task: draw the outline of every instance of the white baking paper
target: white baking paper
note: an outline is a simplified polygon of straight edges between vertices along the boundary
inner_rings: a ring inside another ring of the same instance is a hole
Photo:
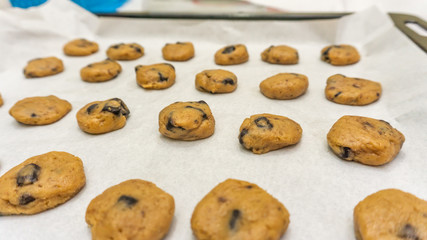
[[[0,60],[0,91],[5,103],[0,109],[0,175],[30,157],[52,151],[66,151],[83,159],[87,181],[85,188],[71,200],[56,208],[31,216],[0,216],[0,239],[90,239],[90,230],[85,221],[85,210],[91,200],[107,188],[128,179],[137,178],[151,181],[175,197],[176,209],[172,226],[166,239],[193,239],[190,222],[194,206],[215,186],[229,177],[256,183],[282,202],[292,215],[288,230],[282,239],[354,239],[353,226],[353,207],[368,195],[385,188],[399,188],[427,200],[427,162],[425,158],[427,120],[427,55],[394,27],[388,15],[373,8],[336,20],[300,21],[253,21],[96,18],[68,2],[54,1],[40,8],[33,8],[28,11],[16,9],[0,12],[0,40],[2,56]],[[406,135],[406,140],[400,153],[393,161],[383,166],[375,167],[345,161],[335,156],[328,147],[326,136],[331,126],[343,115],[357,115],[386,120]],[[286,116],[300,123],[304,131],[302,139],[297,145],[260,155],[247,151],[238,143],[239,127],[245,118],[257,113],[270,113]],[[176,101],[194,101],[205,100],[211,108],[216,121],[215,134],[207,139],[189,142],[172,140],[164,137],[158,132],[158,114],[166,106]],[[176,84],[165,90],[144,90],[136,84],[134,67],[139,64],[151,64],[163,62],[161,49],[166,42],[193,41],[197,55],[188,62],[173,62],[177,75]],[[89,102],[108,99],[119,96],[128,106],[131,114],[124,129],[101,135],[89,135],[79,129],[75,116],[77,111]],[[383,87],[383,94],[378,102],[362,107],[341,105],[325,100],[324,89],[327,78],[336,73],[379,81]],[[69,114],[54,124],[43,126],[26,126],[18,123],[7,113],[15,102],[26,97],[51,95],[68,100],[74,107]],[[138,42],[145,48],[145,55],[136,61],[120,61],[123,71],[116,79],[102,83],[87,83],[80,79],[79,70],[87,64],[105,59],[107,46],[122,42]],[[309,76],[310,85],[306,94],[294,100],[270,100],[259,92],[259,82],[279,72],[295,72]],[[229,70],[238,75],[238,88],[234,93],[214,95],[197,91],[194,84],[195,75],[202,70],[218,68]],[[338,67],[320,61],[320,50],[326,45],[339,43],[353,44],[361,51],[361,61],[355,65]],[[21,71],[29,59],[56,55],[65,63],[65,71],[57,75],[38,79],[26,79]],[[261,61],[260,54],[269,45],[287,44],[299,50],[300,62],[296,65],[273,65]],[[224,45],[245,43],[251,56],[248,63],[232,66],[216,66],[213,60],[214,52]],[[84,36],[99,43],[101,51],[88,57],[68,57],[63,54],[62,47],[68,40]]]

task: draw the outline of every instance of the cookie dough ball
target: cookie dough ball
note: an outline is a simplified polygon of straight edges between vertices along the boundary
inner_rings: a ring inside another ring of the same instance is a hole
[[[264,190],[255,184],[243,181],[232,179],[228,179],[218,185],[207,194],[197,205],[193,213],[191,220],[191,225],[193,232],[197,239],[224,240],[240,239],[241,240],[256,240],[260,239],[279,240],[281,236],[285,233],[290,222],[290,215],[284,205]]]
[[[341,158],[348,161],[354,161],[369,165],[381,165],[389,162],[394,159],[399,152],[405,140],[404,135],[396,129],[395,129],[387,122],[370,118],[357,116],[343,116],[334,124],[327,135],[327,140],[329,145],[335,154]]]
[[[411,194],[395,189],[386,189],[373,194],[367,197],[356,206],[354,210],[354,227],[356,238],[360,240],[388,239],[403,240],[418,240],[427,239],[427,201],[422,200]]]
[[[82,161],[77,157],[65,152],[49,152],[44,154],[32,157],[13,168],[0,177],[0,215],[35,214],[55,207],[69,200],[81,190],[85,184],[85,176]]]
[[[113,60],[134,60],[139,58],[143,56],[144,54],[144,48],[140,45],[136,43],[127,43],[129,44],[119,43],[121,44],[117,44],[110,46],[107,50],[107,57]]]
[[[3,100],[1,94],[0,95],[0,108],[3,104]]]
[[[216,93],[229,93],[234,91],[237,87],[237,79],[236,75],[229,71],[218,69],[213,70],[206,70],[201,72],[196,75],[195,83],[196,89],[203,92]]]
[[[280,73],[266,79],[260,83],[259,87],[262,94],[269,98],[274,99],[286,100],[291,99],[297,98],[305,93],[307,89],[309,84],[307,76],[302,74],[290,73]]]
[[[31,97],[23,99],[14,104],[10,110],[9,113],[15,120],[21,123],[29,125],[44,125],[53,123],[59,120],[65,116],[71,109],[71,104],[67,101],[59,98],[53,95],[43,97]]]
[[[136,79],[139,86],[146,89],[163,89],[168,88],[174,84],[176,76],[174,66],[170,64],[166,63],[161,63],[159,64],[148,65],[142,66],[144,65],[139,65],[135,67],[136,75]]]
[[[55,57],[48,57],[44,58],[40,58],[34,59],[29,61],[27,65],[24,69],[24,74],[26,78],[35,78],[48,76],[57,74],[63,71],[64,69],[63,62],[59,59]]]
[[[86,212],[86,222],[91,227],[92,239],[104,240],[111,239],[134,239],[161,240],[167,233],[170,227],[173,218],[175,206],[173,197],[150,182],[137,179],[132,179],[109,188],[92,200],[89,205]]]
[[[337,74],[328,78],[327,83],[325,90],[325,95],[327,99],[331,101],[336,103],[348,105],[361,106],[369,104],[378,100],[381,94],[382,90],[380,83],[364,79],[347,77],[341,74]]]
[[[299,56],[297,50],[291,47],[284,45],[280,45],[278,46],[271,46],[265,50],[261,53],[261,57],[263,61],[274,64],[281,64],[286,65],[297,64],[299,60]]]
[[[160,133],[169,138],[181,140],[197,140],[209,137],[214,133],[215,124],[215,120],[207,103],[203,101],[197,102],[177,102],[170,105],[163,109],[159,115],[159,129]]]
[[[324,47],[321,51],[321,60],[336,66],[349,65],[356,63],[360,60],[360,56],[357,50],[357,49],[352,46],[348,45],[332,45],[330,46]]]
[[[174,44],[167,43],[162,49],[163,58],[166,60],[171,61],[186,61],[194,57],[194,47],[192,43],[190,42],[178,42]]]
[[[125,126],[127,118],[129,117],[130,111],[122,100],[118,98],[114,98],[104,101],[97,101],[89,103],[78,111],[76,116],[78,124],[81,130],[88,133],[93,134],[100,134],[109,132],[123,128]]]
[[[219,65],[232,65],[244,63],[248,61],[249,57],[247,50],[245,45],[241,44],[236,44],[238,45],[232,45],[224,47],[218,50],[215,55],[215,63]]]
[[[98,51],[99,48],[97,43],[95,42],[89,41],[85,39],[76,39],[67,43],[63,48],[64,53],[69,56],[85,56],[90,55]]]
[[[120,74],[122,70],[120,64],[115,61],[110,59],[106,59],[106,60],[99,62],[92,63],[81,69],[80,73],[82,80],[86,81],[87,82],[102,82],[110,80],[118,76],[119,72]]]
[[[302,129],[298,123],[286,117],[272,114],[258,114],[245,119],[240,128],[240,133],[238,137],[239,141],[242,146],[256,154],[260,154],[286,147],[286,146],[293,145],[299,142],[302,136]]]

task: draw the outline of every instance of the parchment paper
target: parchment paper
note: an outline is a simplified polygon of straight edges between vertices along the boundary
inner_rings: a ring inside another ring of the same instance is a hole
[[[93,198],[109,187],[135,177],[151,181],[175,197],[176,209],[172,226],[166,239],[194,239],[189,225],[194,206],[215,186],[229,177],[254,182],[285,204],[291,215],[291,222],[288,230],[282,239],[354,239],[352,214],[354,206],[368,195],[385,188],[398,188],[427,200],[426,148],[427,56],[395,28],[387,15],[374,8],[337,20],[299,21],[160,20],[104,18],[98,19],[69,3],[56,1],[28,11],[14,9],[0,12],[0,42],[2,56],[0,60],[0,91],[5,103],[0,109],[0,175],[30,157],[52,151],[66,151],[83,159],[87,181],[85,188],[71,200],[56,208],[33,216],[0,216],[0,239],[90,239],[90,230],[84,220],[86,207]],[[406,135],[406,140],[400,154],[391,162],[379,168],[341,160],[327,146],[326,135],[332,125],[343,115],[357,115],[386,120]],[[300,144],[258,156],[240,146],[237,138],[240,126],[245,118],[257,113],[270,113],[286,116],[300,123],[304,131]],[[205,100],[211,108],[216,120],[215,134],[204,140],[188,142],[171,140],[158,133],[158,112],[174,101]],[[193,41],[197,56],[188,62],[173,63],[177,73],[176,83],[169,89],[158,91],[145,90],[136,85],[134,67],[139,64],[150,64],[162,62],[161,49],[166,42]],[[123,99],[130,109],[131,114],[124,129],[101,135],[89,135],[79,130],[75,116],[76,112],[87,103],[115,97]],[[327,78],[336,73],[379,81],[383,87],[383,94],[378,102],[362,107],[339,105],[325,99],[324,90]],[[25,126],[16,122],[8,113],[15,102],[26,97],[51,95],[68,100],[73,106],[73,110],[59,122],[45,126]],[[90,84],[80,79],[79,70],[88,64],[106,58],[105,51],[109,45],[120,42],[138,42],[144,46],[146,55],[135,61],[120,61],[124,71],[116,79],[103,83]],[[305,74],[309,77],[310,86],[306,94],[294,100],[285,101],[268,99],[260,93],[258,85],[264,79],[280,72],[293,72]],[[238,75],[238,88],[234,93],[213,95],[196,91],[194,84],[195,75],[202,70],[217,68],[229,70]],[[343,43],[355,45],[361,52],[361,61],[354,65],[339,68],[320,61],[320,51],[325,45]],[[28,60],[46,56],[57,56],[64,61],[65,71],[58,75],[36,79],[25,79],[22,70]],[[245,43],[250,53],[250,61],[241,65],[220,67],[214,64],[213,57],[216,50],[227,44]],[[299,50],[300,64],[287,66],[269,64],[261,61],[260,54],[269,45],[287,44]],[[67,41],[79,37],[86,37],[99,43],[101,51],[89,57],[68,57],[63,54],[62,47]]]

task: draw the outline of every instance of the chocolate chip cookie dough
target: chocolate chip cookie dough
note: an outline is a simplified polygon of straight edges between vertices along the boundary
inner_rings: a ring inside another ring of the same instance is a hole
[[[399,240],[418,240],[427,239],[427,201],[420,199],[413,195],[396,189],[385,189],[368,196],[362,201],[358,203],[354,210],[354,227],[356,238],[360,240],[394,239]]]
[[[107,50],[107,57],[113,60],[134,60],[139,58],[143,56],[144,54],[144,48],[140,45],[136,43],[129,43],[127,44],[121,43],[110,46]]]
[[[192,58],[193,58],[195,53],[193,44],[190,42],[176,42],[175,44],[167,43],[162,49],[163,58],[166,60],[171,61],[186,61]]]
[[[165,136],[173,139],[184,140],[197,140],[209,137],[214,133],[215,125],[215,120],[207,103],[203,101],[197,102],[177,102],[170,105],[163,109],[159,114],[159,132]]]
[[[360,56],[356,48],[350,45],[330,45],[332,46],[327,46],[322,49],[321,52],[321,60],[322,60],[333,65],[339,66],[355,64],[356,63],[360,60]]]
[[[85,132],[92,134],[100,134],[109,132],[123,128],[125,126],[127,118],[129,117],[130,111],[122,100],[118,98],[114,98],[104,101],[98,101],[92,102],[88,104],[79,110],[76,115],[77,121],[80,128]]]
[[[259,86],[262,94],[267,97],[272,99],[276,99],[285,100],[297,98],[305,93],[307,89],[309,84],[307,76],[302,74],[290,73],[279,73],[262,81]]]
[[[278,46],[271,46],[265,50],[261,53],[261,57],[263,61],[274,64],[281,64],[286,65],[297,64],[299,60],[299,56],[297,50],[291,47],[284,45],[280,45]]]
[[[396,129],[391,126],[388,122],[371,118],[356,116],[343,116],[334,124],[327,135],[327,140],[329,145],[335,154],[341,158],[348,161],[354,161],[373,166],[380,165],[387,163],[394,159],[399,152],[405,140],[404,135]]]
[[[302,136],[302,129],[298,123],[286,117],[272,114],[258,114],[245,119],[240,128],[240,133],[238,137],[239,141],[242,146],[256,154],[260,154],[286,147],[286,146],[293,145],[299,142]]]
[[[81,79],[87,82],[102,82],[110,80],[118,76],[119,73],[121,73],[122,69],[119,63],[115,61],[110,59],[106,59],[106,60],[99,62],[92,63],[81,69],[80,73]]]
[[[378,100],[382,92],[382,88],[380,83],[364,79],[347,77],[341,74],[337,74],[332,76],[327,79],[327,84],[325,90],[325,95],[327,99],[331,101],[336,103],[348,105],[359,106],[367,105],[374,102]]]
[[[63,62],[59,59],[55,57],[48,57],[44,58],[40,58],[34,59],[29,61],[23,72],[26,78],[35,78],[48,76],[57,74],[63,71],[64,69]]]
[[[137,179],[132,179],[109,188],[92,200],[89,205],[86,212],[86,221],[91,228],[92,235],[92,239],[102,240],[113,239],[135,239],[160,240],[166,235],[170,227],[173,218],[175,206],[173,197],[150,182]]]
[[[176,76],[174,66],[170,64],[166,63],[160,63],[158,64],[148,65],[142,66],[144,65],[139,65],[135,67],[136,77],[137,84],[143,88],[148,89],[163,89],[168,88],[174,84]]]
[[[81,190],[85,184],[85,176],[82,161],[77,157],[65,152],[50,152],[44,154],[32,157],[13,168],[0,177],[0,215],[33,214],[41,212],[55,207],[69,200]]]
[[[234,65],[244,63],[248,61],[249,57],[247,50],[245,45],[241,44],[236,44],[238,45],[230,45],[222,48],[217,51],[215,55],[215,63],[219,65]]]
[[[208,92],[213,94],[216,93],[229,93],[234,91],[237,87],[237,79],[236,75],[229,71],[218,69],[212,70],[206,70],[201,72],[196,75],[195,84],[197,90],[204,92]]]
[[[64,54],[68,55],[69,56],[87,56],[92,54],[98,51],[99,48],[97,43],[95,42],[89,41],[85,39],[81,38],[82,39],[76,39],[69,42],[63,47]]]
[[[10,110],[9,113],[15,120],[21,123],[29,125],[44,125],[53,123],[59,120],[65,116],[71,109],[71,104],[67,101],[59,98],[53,95],[43,97],[31,97],[23,99],[14,104]]]
[[[193,232],[197,239],[202,240],[208,239],[213,240],[230,240],[234,239],[247,240],[256,240],[260,239],[279,240],[281,236],[285,233],[290,222],[289,217],[289,213],[283,204],[265,191],[255,184],[243,181],[232,179],[228,179],[218,185],[207,194],[197,205],[193,213],[191,220],[191,225]]]

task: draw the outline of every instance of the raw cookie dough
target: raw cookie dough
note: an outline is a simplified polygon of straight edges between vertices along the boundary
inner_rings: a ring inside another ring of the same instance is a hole
[[[113,60],[134,60],[139,58],[143,56],[144,54],[144,48],[140,45],[136,43],[131,43],[127,44],[121,43],[120,44],[116,44],[111,46],[107,49],[107,57]]]
[[[55,57],[48,57],[44,58],[40,58],[34,59],[29,61],[27,65],[24,69],[24,74],[26,78],[35,78],[48,76],[57,74],[63,71],[64,69],[63,62],[59,59]]]
[[[196,75],[195,84],[197,90],[205,92],[214,93],[229,93],[234,91],[237,87],[237,79],[236,75],[229,71],[218,69],[213,70],[206,70],[201,72]]]
[[[136,77],[137,82],[140,87],[147,89],[163,89],[168,88],[174,84],[176,76],[175,73],[175,69],[173,65],[166,63],[162,63],[158,64],[148,65],[142,66],[144,65],[139,65],[135,67]]]
[[[253,153],[260,154],[286,147],[286,146],[293,145],[299,142],[302,136],[302,129],[298,123],[286,117],[282,116],[264,113],[251,116],[251,117],[244,120],[240,128],[240,133],[238,137],[240,143],[247,149],[252,151]]]
[[[100,240],[123,239],[135,239],[160,240],[166,235],[170,227],[173,218],[175,206],[173,197],[159,188],[154,184],[150,182],[137,179],[132,179],[109,188],[92,200],[89,205],[86,212],[86,221],[91,228],[92,234],[92,239]]]
[[[399,152],[405,140],[405,136],[387,122],[370,118],[357,116],[343,116],[334,124],[327,135],[328,144],[336,155],[345,160],[359,162],[368,165],[381,165],[389,162],[394,159]]]
[[[86,181],[82,161],[77,157],[65,152],[49,152],[44,154],[32,157],[13,168],[0,177],[0,215],[33,214],[41,212],[55,207],[69,200],[83,188]]]
[[[63,48],[64,53],[69,56],[85,56],[90,55],[98,51],[99,48],[97,43],[95,42],[89,41],[85,39],[76,39],[67,43]]]
[[[159,132],[165,136],[173,139],[184,140],[195,140],[207,138],[214,133],[215,124],[215,120],[207,103],[203,101],[197,102],[177,102],[170,105],[163,109],[159,114]]]
[[[190,42],[178,42],[174,44],[167,43],[162,49],[163,58],[166,60],[171,61],[186,61],[194,57],[194,47],[192,43]]]
[[[193,213],[191,220],[191,225],[193,232],[197,239],[202,240],[267,240],[279,240],[281,236],[285,233],[290,222],[290,216],[285,206],[272,196],[255,184],[243,181],[232,179],[228,179],[218,185],[207,194],[197,205]]]
[[[77,112],[76,116],[78,123],[79,127],[85,132],[93,134],[100,134],[109,132],[123,128],[125,126],[127,118],[129,117],[130,111],[122,100],[118,98],[114,98],[104,101],[98,101],[92,102],[86,105]]]
[[[71,109],[71,104],[67,101],[59,98],[53,95],[43,97],[31,97],[23,99],[14,104],[10,110],[9,113],[15,120],[21,123],[31,125],[44,125],[53,123],[59,120],[65,116]]]
[[[321,60],[336,66],[348,65],[356,63],[360,60],[360,56],[357,50],[357,49],[352,46],[348,45],[330,45],[332,46],[327,46],[322,49],[321,52]]]
[[[382,90],[380,83],[364,79],[347,77],[343,75],[339,74],[335,74],[327,79],[327,84],[325,90],[325,95],[327,99],[331,101],[336,103],[348,105],[361,106],[369,104],[378,100],[381,94]]]
[[[274,64],[282,64],[286,65],[297,64],[299,60],[299,56],[297,50],[291,47],[284,45],[280,45],[278,46],[271,46],[265,50],[261,53],[261,57],[263,61]]]
[[[307,76],[302,74],[290,73],[280,73],[268,78],[263,81],[259,85],[261,93],[267,97],[273,99],[277,99],[284,100],[297,98],[305,93],[307,89],[309,84]]]
[[[120,64],[115,61],[110,59],[107,59],[103,61],[90,64],[80,70],[81,79],[87,82],[102,82],[110,80],[118,76],[118,75],[122,70]]]
[[[249,57],[247,50],[245,45],[241,44],[236,44],[238,45],[232,45],[224,47],[218,50],[215,55],[215,63],[219,65],[232,65],[244,63],[248,61]]]
[[[354,210],[354,227],[356,238],[359,240],[421,240],[427,239],[427,201],[420,199],[413,195],[396,189],[386,189],[373,194],[367,197],[356,206]]]

